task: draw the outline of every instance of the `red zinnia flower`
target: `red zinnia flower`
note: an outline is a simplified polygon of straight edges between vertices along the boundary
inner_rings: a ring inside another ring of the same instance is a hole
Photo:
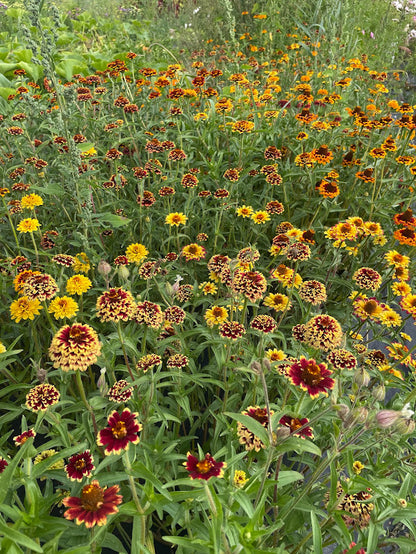
[[[127,402],[131,398],[133,391],[133,387],[130,387],[126,380],[122,379],[114,383],[114,384],[109,390],[107,394],[110,401],[118,403]]]
[[[258,315],[251,320],[250,327],[264,333],[272,333],[277,326],[276,322],[271,316],[265,315]]]
[[[62,500],[63,506],[70,508],[65,512],[64,517],[69,520],[74,520],[78,526],[84,521],[86,528],[91,528],[96,525],[101,526],[105,524],[107,520],[107,516],[119,512],[117,507],[122,501],[122,496],[117,494],[119,491],[119,486],[115,485],[107,489],[100,487],[98,481],[94,480],[90,484],[83,487],[81,492],[80,497],[67,497]]]
[[[173,305],[175,306],[168,307],[165,311],[164,313],[165,321],[166,321],[172,324],[180,325],[184,322],[186,315],[186,313],[181,307]]]
[[[3,473],[3,472],[8,465],[8,462],[2,457],[0,457],[0,474]]]
[[[70,480],[77,481],[81,482],[84,477],[90,477],[92,472],[95,468],[93,462],[93,458],[89,450],[87,450],[79,454],[74,455],[69,458],[68,463],[65,467],[65,471],[67,475]]]
[[[148,301],[144,301],[138,303],[133,319],[139,324],[143,324],[151,327],[156,329],[160,327],[163,322],[164,316],[161,307],[157,304]]]
[[[235,321],[224,321],[219,327],[219,332],[222,337],[226,339],[235,340],[241,338],[246,331],[243,325]]]
[[[226,466],[226,462],[216,462],[212,456],[208,452],[202,460],[200,460],[188,452],[187,455],[187,461],[183,464],[189,472],[189,477],[192,479],[199,479],[208,480],[212,477],[217,477],[221,478],[223,475],[223,470]]]
[[[301,356],[300,360],[292,365],[289,370],[288,376],[292,383],[293,384],[308,392],[311,398],[316,398],[321,393],[327,396],[328,395],[327,391],[333,388],[335,381],[329,376],[333,373],[328,370],[325,363],[317,364],[314,359],[307,360],[305,357]]]
[[[260,272],[252,271],[245,272],[238,270],[236,270],[232,284],[232,287],[236,293],[240,293],[247,297],[250,301],[254,302],[262,297],[267,287],[267,282],[265,277]]]
[[[120,321],[128,321],[132,316],[136,307],[132,294],[128,291],[126,291],[121,288],[111,288],[102,294],[97,300],[96,305],[97,315],[102,322],[111,321],[117,322]]]
[[[279,421],[280,424],[290,428],[290,433],[296,435],[302,438],[313,438],[313,435],[311,427],[307,426],[300,430],[298,430],[310,421],[306,418],[301,419],[292,417],[288,415],[284,415]]]
[[[16,446],[20,446],[24,444],[28,439],[33,438],[36,436],[36,432],[31,429],[30,429],[26,431],[25,431],[21,434],[17,436],[13,437]]]
[[[136,365],[136,369],[140,371],[146,372],[156,366],[162,363],[162,359],[159,355],[155,354],[148,354],[140,358]]]
[[[142,426],[136,419],[137,414],[132,412],[126,408],[120,415],[117,411],[113,411],[108,418],[108,426],[104,429],[99,431],[97,441],[98,446],[105,446],[104,454],[108,455],[113,453],[118,454],[123,450],[127,450],[129,446],[129,443],[135,444],[139,443],[140,439],[138,435],[142,428]]]

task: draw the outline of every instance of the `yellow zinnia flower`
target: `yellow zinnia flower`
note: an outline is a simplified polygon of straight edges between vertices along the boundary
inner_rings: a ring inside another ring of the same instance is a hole
[[[126,256],[131,264],[133,262],[140,263],[148,254],[149,253],[145,246],[141,244],[137,243],[132,243],[134,244],[129,245],[126,250]]]
[[[55,319],[71,318],[77,313],[79,308],[77,302],[70,297],[66,296],[62,296],[64,297],[59,297],[52,300],[48,308],[48,312],[54,314]]]
[[[21,207],[24,209],[34,209],[35,207],[42,206],[43,202],[42,198],[38,195],[34,193],[31,194],[27,195],[26,195],[22,197],[21,202]]]
[[[36,219],[31,218],[27,218],[19,222],[17,229],[18,231],[24,233],[33,232],[39,229],[40,225],[39,221]]]
[[[165,221],[165,223],[170,225],[171,226],[178,226],[181,224],[185,224],[188,220],[187,216],[182,213],[174,212],[176,213],[170,213],[166,216]]]
[[[73,294],[81,295],[91,288],[92,283],[88,277],[78,274],[68,279],[66,286],[66,291],[67,289],[68,294],[75,295]]]
[[[23,296],[12,303],[10,307],[11,317],[13,319],[18,323],[22,320],[26,320],[28,319],[33,320],[35,315],[38,315],[42,307],[39,300],[35,299],[31,301],[27,296]]]

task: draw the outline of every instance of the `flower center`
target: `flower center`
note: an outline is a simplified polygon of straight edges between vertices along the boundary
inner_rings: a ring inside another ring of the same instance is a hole
[[[209,472],[211,468],[211,463],[208,459],[204,459],[204,460],[197,462],[196,467],[199,473],[201,474],[205,474]]]
[[[307,384],[311,385],[315,385],[322,381],[323,379],[319,365],[312,361],[310,361],[305,368],[302,373],[302,378]]]
[[[86,464],[84,460],[82,459],[75,461],[74,465],[77,470],[83,470],[86,466]]]
[[[90,484],[83,487],[80,497],[81,502],[81,506],[87,511],[92,512],[96,512],[102,507],[104,499],[104,490],[97,485]]]
[[[266,409],[258,408],[251,414],[248,414],[252,416],[252,417],[263,425],[268,422],[267,411]]]
[[[364,304],[363,309],[366,313],[370,315],[375,313],[376,311],[377,313],[378,305],[375,301],[371,300]]]
[[[292,418],[290,422],[290,428],[292,432],[294,432],[301,427],[303,426],[298,418]]]
[[[125,422],[121,421],[118,421],[112,428],[111,430],[113,435],[116,439],[120,439],[126,437],[127,433]]]

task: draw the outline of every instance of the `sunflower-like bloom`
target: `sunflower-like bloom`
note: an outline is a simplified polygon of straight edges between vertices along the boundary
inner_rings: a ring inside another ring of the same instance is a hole
[[[96,362],[101,352],[101,344],[96,333],[90,326],[79,323],[75,323],[63,327],[56,333],[52,340],[49,350],[49,355],[54,364],[54,368],[60,368],[64,371],[76,370],[85,371],[88,367]]]
[[[84,523],[87,528],[91,528],[96,525],[101,526],[105,525],[107,520],[107,516],[119,512],[117,507],[122,501],[122,496],[117,494],[119,491],[119,486],[115,485],[107,489],[100,487],[98,481],[94,480],[89,484],[84,486],[79,497],[67,497],[62,500],[62,504],[69,509],[64,513],[64,517],[69,520],[75,520],[77,525]]]
[[[142,429],[142,425],[136,420],[137,413],[132,413],[127,407],[120,415],[117,411],[113,411],[108,418],[107,423],[108,423],[107,427],[98,433],[97,442],[98,446],[105,446],[104,452],[107,455],[114,453],[117,454],[123,450],[127,450],[130,443],[135,444],[140,442],[139,433]]]

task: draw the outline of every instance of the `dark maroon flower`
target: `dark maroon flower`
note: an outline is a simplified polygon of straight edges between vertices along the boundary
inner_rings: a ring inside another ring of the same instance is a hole
[[[325,363],[317,364],[313,358],[309,360],[302,356],[301,356],[299,361],[293,364],[288,371],[288,376],[292,383],[293,384],[308,392],[311,398],[316,398],[321,393],[327,396],[328,392],[327,391],[333,388],[335,381],[329,376],[333,373],[328,370]]]
[[[290,433],[296,435],[302,438],[313,438],[313,435],[311,427],[305,425],[310,421],[306,418],[295,418],[288,415],[284,415],[279,421],[280,424],[290,428]]]
[[[213,477],[217,477],[221,478],[223,475],[223,470],[226,466],[226,462],[216,462],[212,456],[208,452],[202,460],[200,460],[188,452],[187,455],[187,461],[183,464],[189,472],[189,477],[192,479],[200,479],[207,480]]]
[[[108,426],[104,429],[99,431],[97,441],[98,446],[105,446],[104,454],[108,455],[113,453],[118,454],[123,450],[127,450],[129,446],[129,443],[136,444],[140,441],[138,434],[142,428],[142,426],[136,419],[137,414],[132,412],[126,408],[120,415],[117,411],[113,411],[108,418]]]
[[[89,450],[87,450],[79,454],[74,455],[69,458],[68,463],[65,467],[65,471],[69,479],[72,480],[81,482],[84,477],[90,477],[92,472],[95,468],[93,462],[93,458]]]

